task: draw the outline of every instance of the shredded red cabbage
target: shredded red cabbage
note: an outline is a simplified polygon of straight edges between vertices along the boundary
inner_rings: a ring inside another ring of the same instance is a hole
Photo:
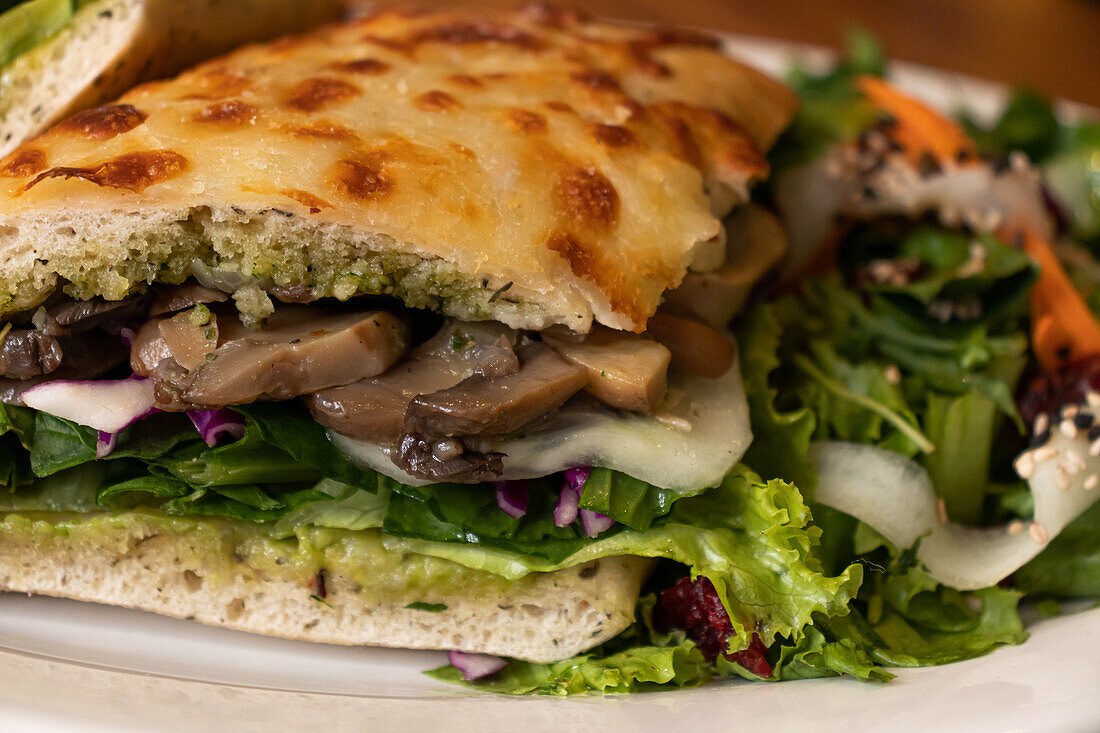
[[[469,681],[493,674],[503,669],[507,666],[506,660],[492,655],[457,651],[449,651],[447,661],[462,673],[464,680]]]
[[[96,457],[100,459],[110,455],[117,445],[118,433],[111,433],[99,430],[96,449]]]
[[[578,519],[579,502],[583,487],[589,476],[591,471],[590,467],[574,467],[564,470],[564,482],[559,494],[559,499],[555,507],[553,515],[555,525],[559,527],[567,527]]]
[[[244,435],[245,427],[245,422],[243,417],[229,409],[223,408],[215,410],[189,410],[187,414],[206,444],[211,447],[215,446],[223,435],[227,435],[234,440],[238,440]]]
[[[579,508],[579,501],[591,471],[591,467],[575,467],[564,470],[564,480],[553,515],[555,525],[561,527],[568,526],[580,518],[582,528],[586,536],[593,538],[612,526],[614,522],[610,517],[594,511]]]
[[[521,480],[514,481],[499,481],[493,482],[495,493],[496,502],[499,508],[511,517],[518,519],[526,514],[528,494],[528,482]]]

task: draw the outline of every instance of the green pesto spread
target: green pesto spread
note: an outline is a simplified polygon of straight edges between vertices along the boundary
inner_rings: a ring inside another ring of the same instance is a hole
[[[172,518],[151,509],[139,509],[91,513],[25,512],[0,514],[0,544],[7,553],[30,548],[40,553],[93,548],[109,562],[129,556],[142,543],[156,536],[173,535],[188,541],[178,543],[182,568],[201,568],[206,582],[227,583],[241,574],[297,583],[306,591],[320,571],[345,580],[364,601],[404,604],[444,604],[460,597],[475,598],[520,591],[540,581],[537,573],[512,581],[487,572],[471,569],[447,560],[406,552],[391,552],[383,547],[381,530],[353,531],[303,527],[295,538],[273,540],[260,524],[215,518]]]

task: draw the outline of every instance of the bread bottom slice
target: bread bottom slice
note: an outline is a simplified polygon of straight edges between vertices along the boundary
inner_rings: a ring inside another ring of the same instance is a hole
[[[287,540],[272,540],[247,523],[215,519],[179,519],[140,509],[96,514],[0,513],[0,590],[64,597],[144,610],[217,626],[280,637],[338,644],[462,650],[546,662],[567,658],[616,636],[633,621],[635,602],[651,561],[635,557],[609,557],[551,573],[532,573],[513,580],[437,558],[387,549],[381,531],[307,530]]]

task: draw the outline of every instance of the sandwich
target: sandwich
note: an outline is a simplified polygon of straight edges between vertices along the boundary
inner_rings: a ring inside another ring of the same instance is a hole
[[[499,15],[385,12],[229,54],[64,120],[0,160],[0,484],[0,588],[138,608],[244,631],[323,642],[450,650],[435,678],[501,692],[562,694],[695,685],[716,677],[778,680],[835,675],[887,681],[890,668],[968,659],[1027,638],[1017,607],[1023,595],[1100,596],[1094,570],[1100,469],[1100,325],[1075,283],[1100,267],[1079,247],[1073,268],[1050,243],[1060,228],[1036,171],[1025,159],[984,151],[965,129],[887,83],[881,58],[866,49],[824,76],[794,75],[800,101],[784,86],[731,59],[714,39],[692,32],[613,25],[539,4]]]
[[[810,592],[796,610],[745,595],[736,607],[734,652],[799,629],[815,610],[841,610],[853,576],[830,579],[809,566],[793,572],[764,558],[769,553],[802,555],[768,532],[803,532],[799,517],[784,518],[764,482],[735,466],[749,444],[746,404],[733,343],[720,329],[785,245],[771,213],[743,205],[769,168],[764,153],[788,122],[796,100],[782,85],[727,57],[712,38],[691,33],[619,27],[536,6],[490,20],[453,13],[388,13],[237,51],[63,120],[0,161],[0,309],[3,313],[4,517],[0,531],[0,583],[5,589],[117,604],[259,633],[336,643],[437,648],[553,663],[603,643],[632,625],[640,589],[657,556],[705,566],[722,599],[737,587]],[[729,506],[716,513],[680,500],[696,494],[711,503],[764,501],[755,531]],[[705,290],[705,315],[689,306]]]
[[[175,74],[188,66],[248,42],[263,41],[336,19],[341,5],[333,0],[236,0],[230,3],[205,0],[27,0],[0,4],[0,130],[0,156],[6,156],[22,142],[83,109],[108,102],[138,83]]]

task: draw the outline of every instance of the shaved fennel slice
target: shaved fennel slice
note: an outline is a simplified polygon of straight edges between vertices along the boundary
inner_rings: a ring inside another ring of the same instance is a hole
[[[1070,438],[1055,430],[1046,446],[1058,450],[1058,456],[1037,464],[1028,485],[1034,500],[1034,516],[1031,522],[1015,522],[991,528],[973,528],[938,519],[936,494],[927,473],[916,463],[894,452],[872,446],[842,442],[814,443],[809,453],[820,478],[813,499],[862,520],[900,548],[910,548],[920,539],[917,556],[933,579],[963,591],[995,585],[1040,553],[1063,528],[1100,498],[1100,489],[1085,489],[1085,481],[1100,470],[1100,459],[1089,455],[1087,442],[1082,437]],[[1065,457],[1072,455],[1086,464],[1076,474],[1064,473],[1069,479],[1068,488],[1060,488],[1058,475]]]
[[[519,437],[502,440],[488,447],[505,454],[503,480],[540,477],[577,466],[596,466],[612,468],[661,488],[689,494],[718,485],[746,451],[751,440],[747,402],[737,362],[724,375],[716,379],[670,373],[670,389],[684,396],[684,407],[669,416],[652,417],[633,413],[565,407],[554,418]],[[396,480],[415,485],[429,483],[409,476],[389,460],[389,448],[377,444],[358,441],[329,431],[330,439],[350,457]]]

